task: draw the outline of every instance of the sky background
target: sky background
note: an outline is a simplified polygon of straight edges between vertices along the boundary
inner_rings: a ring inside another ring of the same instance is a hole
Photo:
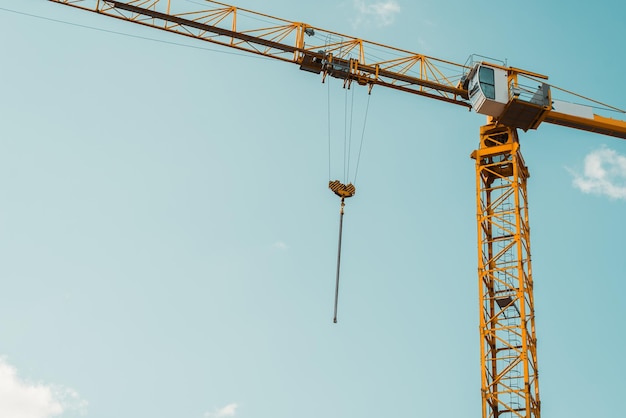
[[[339,324],[332,324],[339,201],[328,189],[328,115],[330,102],[332,144],[343,140],[345,91],[336,79],[329,84],[291,64],[255,57],[41,0],[0,0],[0,116],[0,416],[10,418],[88,417],[217,418],[477,417],[481,415],[474,161],[468,156],[476,147],[484,117],[449,104],[375,87],[371,94],[355,196],[347,202],[344,222]],[[541,398],[544,417],[617,416],[623,410],[625,331],[626,141],[545,124],[521,136],[522,150],[531,174],[528,184]],[[549,75],[553,84],[625,109],[623,81],[626,4],[622,1],[574,2],[561,0],[515,3],[496,1],[335,1],[239,0],[236,6],[460,63],[474,53],[506,61],[509,65]],[[367,90],[354,88],[356,131],[361,129]],[[332,154],[331,177],[341,174],[340,156]]]

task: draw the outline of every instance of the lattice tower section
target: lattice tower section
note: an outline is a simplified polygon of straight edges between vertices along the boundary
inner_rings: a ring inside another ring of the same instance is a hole
[[[521,154],[516,130],[489,124],[480,128],[480,148],[471,155],[476,161],[478,241],[478,269],[480,300],[480,321],[483,418],[540,418],[540,410],[536,348],[535,322],[526,183],[529,173]]]

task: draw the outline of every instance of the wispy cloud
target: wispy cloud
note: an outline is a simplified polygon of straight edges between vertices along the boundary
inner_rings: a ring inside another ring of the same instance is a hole
[[[16,418],[50,418],[59,416],[65,412],[72,410],[82,413],[86,412],[87,402],[81,399],[76,390],[60,386],[28,382],[19,378],[16,368],[7,363],[4,358],[0,358],[0,416]]]
[[[374,24],[382,27],[391,25],[394,21],[397,14],[400,13],[400,6],[396,0],[384,0],[376,2],[371,2],[364,0],[354,0],[353,5],[356,12],[356,16],[353,21],[353,25],[355,27],[367,24]]]
[[[583,173],[580,174],[573,170],[569,170],[574,176],[573,185],[584,193],[588,193],[607,196],[612,199],[626,199],[626,157],[619,154],[613,150],[604,146],[601,148],[593,151],[585,157]]]
[[[208,412],[204,414],[205,418],[215,418],[234,417],[239,404],[231,403],[221,408],[216,409],[211,413]]]
[[[279,250],[283,250],[283,251],[288,249],[288,245],[285,242],[281,241],[276,241],[276,242],[272,244],[272,248]]]

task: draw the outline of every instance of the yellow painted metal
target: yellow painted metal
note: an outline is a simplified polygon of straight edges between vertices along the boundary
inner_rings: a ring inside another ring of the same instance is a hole
[[[481,385],[483,418],[540,418],[533,289],[526,182],[529,175],[520,151],[516,130],[491,123],[482,127],[480,133],[480,148],[471,154],[476,161],[477,212],[478,230],[478,263],[481,354]]]
[[[601,134],[619,138],[626,139],[626,121],[605,117],[595,114],[593,115],[593,119],[579,117],[553,111],[548,111],[544,118],[544,122]]]
[[[346,185],[342,184],[338,179],[333,181],[329,181],[329,187],[337,196],[341,197],[343,202],[343,198],[348,198],[354,196],[356,190],[354,184],[350,183]]]

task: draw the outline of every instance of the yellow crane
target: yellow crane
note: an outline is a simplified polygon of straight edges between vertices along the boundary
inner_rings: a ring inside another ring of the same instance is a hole
[[[622,110],[576,95],[590,106],[554,100],[552,94],[557,88],[547,83],[548,76],[493,62],[473,61],[462,65],[330,31],[304,23],[291,21],[213,1],[198,3],[175,0],[48,0],[100,14],[298,65],[301,70],[321,75],[323,80],[329,76],[343,80],[343,86],[348,89],[354,82],[371,90],[376,85],[458,105],[487,116],[487,123],[479,129],[479,148],[470,155],[475,160],[478,245],[478,279],[479,289],[482,418],[515,417],[540,418],[540,411],[533,289],[526,185],[529,173],[520,151],[518,130],[537,129],[543,122],[626,139],[626,121],[593,114],[596,107],[624,114]],[[241,12],[254,17],[255,24],[246,26],[236,19]]]

